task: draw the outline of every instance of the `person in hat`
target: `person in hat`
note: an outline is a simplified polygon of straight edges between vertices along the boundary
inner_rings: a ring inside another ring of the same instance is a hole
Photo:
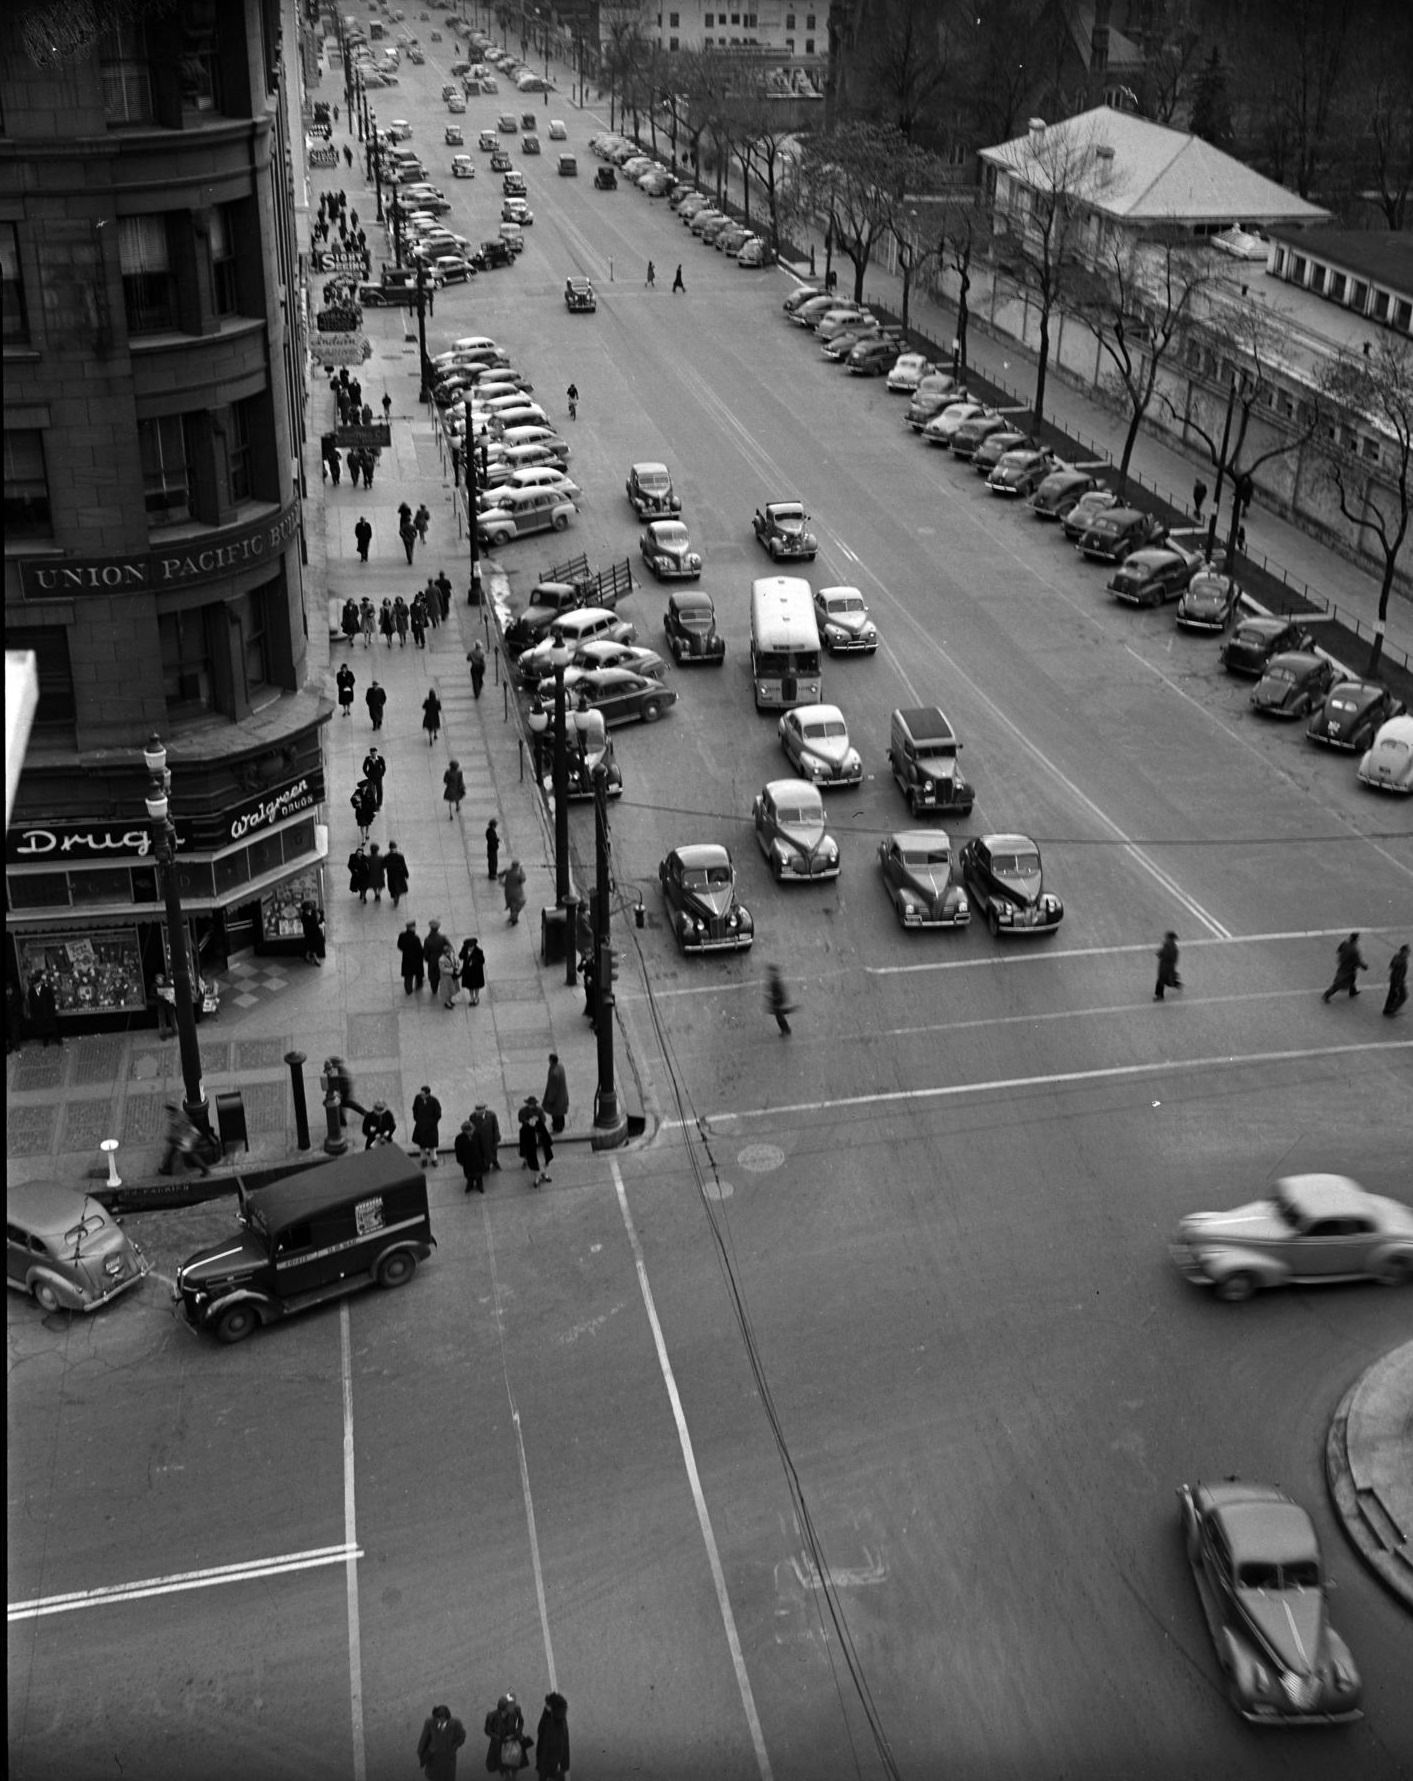
[[[500,842],[497,819],[493,817],[488,822],[485,833],[488,874],[489,881],[495,881],[498,877],[498,861]]]
[[[500,875],[504,888],[504,898],[510,925],[517,925],[526,901],[525,885],[526,875],[518,859],[512,859],[504,873]]]
[[[1389,965],[1386,1000],[1382,1011],[1383,1015],[1390,1018],[1396,1016],[1408,998],[1407,984],[1408,964],[1410,948],[1408,943],[1403,943],[1394,954]]]
[[[165,1176],[172,1176],[177,1158],[185,1165],[195,1166],[204,1178],[211,1173],[201,1153],[202,1134],[184,1110],[175,1103],[165,1103],[168,1120],[165,1136],[165,1149],[158,1173]]]
[[[381,730],[383,717],[387,697],[386,690],[374,679],[365,695],[365,701],[368,709],[373,730],[376,732]]]
[[[317,907],[312,901],[305,899],[301,904],[300,915],[304,946],[304,960],[322,967],[325,945],[321,915]]]
[[[377,843],[370,843],[367,861],[367,887],[374,892],[375,903],[381,903],[386,877],[386,862]]]
[[[381,810],[384,798],[384,781],[386,774],[387,763],[376,746],[372,744],[363,762],[363,777],[373,790],[376,808]]]
[[[423,1084],[413,1103],[413,1141],[419,1150],[419,1159],[423,1167],[438,1166],[437,1151],[439,1147],[439,1125],[442,1114],[441,1104],[428,1085]]]
[[[424,987],[424,963],[423,940],[418,934],[416,920],[409,920],[397,941],[405,994],[410,995]]]
[[[444,773],[444,799],[447,803],[449,822],[460,812],[462,802],[466,794],[464,774],[457,760],[453,759]]]
[[[457,1752],[466,1741],[466,1731],[461,1722],[453,1716],[446,1705],[435,1705],[424,1724],[417,1748],[418,1764],[430,1781],[455,1781]]]
[[[523,1714],[514,1694],[508,1689],[486,1716],[483,1729],[489,1741],[486,1765],[489,1772],[503,1776],[512,1775],[525,1766],[525,1752],[534,1742],[525,1735]]]
[[[473,936],[464,941],[459,953],[460,985],[468,991],[470,1005],[475,1006],[479,1004],[481,990],[485,987],[485,955],[479,944],[478,938]]]
[[[1175,931],[1170,930],[1165,933],[1163,942],[1157,952],[1158,968],[1153,999],[1161,1001],[1165,999],[1165,990],[1169,988],[1177,989],[1183,986],[1178,972],[1179,948]]]
[[[484,1176],[486,1168],[482,1138],[472,1119],[468,1117],[463,1123],[454,1144],[454,1155],[463,1172],[465,1193],[469,1195],[473,1191],[484,1194]]]
[[[409,872],[405,857],[399,849],[396,840],[391,840],[384,861],[385,878],[393,908],[397,907],[402,896],[406,895],[409,887]]]
[[[550,1118],[553,1133],[558,1134],[564,1130],[569,1102],[566,1071],[557,1054],[551,1052],[548,1059],[547,1079],[542,1096],[542,1104],[545,1114]]]
[[[358,895],[360,902],[367,904],[368,868],[367,854],[364,846],[361,842],[350,854],[347,863],[350,891]]]
[[[376,1145],[391,1142],[396,1130],[396,1119],[382,1099],[375,1101],[373,1107],[364,1118],[362,1128],[365,1139],[365,1151]]]
[[[336,675],[337,696],[342,717],[350,717],[355,688],[355,675],[346,662],[341,665]]]
[[[423,956],[431,991],[435,996],[439,991],[443,955],[448,943],[441,931],[439,918],[432,918],[429,924],[429,930],[423,942]]]
[[[541,1781],[568,1781],[570,1766],[570,1742],[567,1721],[567,1699],[557,1691],[545,1695],[545,1704],[537,1727],[536,1744],[536,1769]]]
[[[551,1180],[546,1166],[542,1166],[541,1157],[543,1152],[543,1164],[548,1165],[553,1159],[553,1147],[547,1120],[537,1097],[532,1094],[528,1096],[518,1111],[519,1135],[518,1145],[523,1167],[535,1171],[534,1187]]]
[[[477,1102],[470,1119],[480,1135],[487,1172],[499,1172],[502,1166],[499,1161],[499,1150],[501,1142],[501,1132],[498,1117],[484,1102]]]

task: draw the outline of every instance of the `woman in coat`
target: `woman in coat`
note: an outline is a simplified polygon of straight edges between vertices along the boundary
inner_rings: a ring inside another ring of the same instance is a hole
[[[570,1769],[570,1744],[567,1720],[567,1699],[556,1691],[545,1696],[545,1705],[537,1727],[536,1768],[540,1781],[565,1781]]]
[[[548,1063],[547,1081],[542,1096],[543,1111],[551,1120],[553,1133],[563,1132],[569,1103],[566,1071],[557,1054],[550,1053]]]
[[[437,1151],[439,1144],[439,1123],[442,1116],[442,1106],[427,1084],[422,1086],[412,1105],[413,1122],[412,1139],[419,1150],[421,1166],[438,1166]]]
[[[405,647],[409,628],[409,609],[402,595],[397,595],[394,601],[393,610],[395,625],[401,647]]]
[[[553,1159],[553,1148],[548,1125],[537,1097],[529,1095],[518,1111],[519,1131],[518,1145],[523,1167],[535,1170],[534,1187],[551,1180],[546,1168],[541,1167],[541,1154],[546,1165]]]
[[[453,759],[444,774],[444,799],[448,804],[449,820],[454,820],[455,815],[459,814],[466,791],[464,775],[457,760]]]
[[[368,883],[368,860],[364,849],[361,845],[350,854],[347,862],[350,891],[358,895],[360,902],[366,903]]]
[[[365,596],[360,603],[360,626],[365,648],[369,647],[377,625],[376,613],[372,600]]]
[[[490,1773],[504,1776],[513,1774],[526,1765],[525,1751],[534,1742],[524,1734],[523,1714],[513,1693],[508,1690],[485,1717],[484,1732],[489,1741],[486,1766]]]
[[[361,625],[358,603],[351,597],[345,600],[342,612],[342,630],[347,641],[352,644],[360,633]]]
[[[460,951],[460,983],[469,993],[470,1006],[475,1006],[479,1004],[481,990],[485,987],[485,956],[476,937],[469,937],[463,944]]]
[[[355,675],[345,662],[339,669],[336,675],[336,682],[338,701],[342,715],[350,717],[355,691]]]
[[[525,873],[518,859],[513,859],[501,877],[504,888],[504,897],[510,925],[516,925],[526,901],[525,888]]]
[[[428,735],[429,747],[433,745],[440,733],[441,721],[441,703],[435,689],[429,689],[423,704],[423,727]]]
[[[392,605],[390,599],[384,599],[379,613],[378,624],[380,633],[384,636],[386,643],[389,648],[396,628]]]
[[[367,888],[373,890],[375,902],[380,904],[386,881],[386,863],[377,843],[372,843],[369,848],[367,859]]]
[[[407,893],[409,886],[409,873],[405,856],[401,853],[395,840],[392,840],[384,859],[385,879],[393,907],[397,907],[402,896]]]
[[[440,966],[439,994],[442,1007],[449,1010],[455,1007],[461,986],[454,943],[448,938],[444,938],[442,951],[439,962]]]

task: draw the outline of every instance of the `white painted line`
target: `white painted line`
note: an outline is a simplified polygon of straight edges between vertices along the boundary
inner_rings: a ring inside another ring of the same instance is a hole
[[[361,1551],[349,1552],[345,1546],[340,1545],[175,1574],[8,1604],[8,1616],[11,1622],[219,1586],[225,1584],[246,1582],[344,1563],[362,1556]]]
[[[348,1636],[352,1766],[355,1781],[367,1781],[364,1699],[361,1668],[361,1620],[359,1604],[356,1496],[356,1478],[351,1345],[351,1321],[346,1297],[339,1311],[342,1408],[343,1480],[346,1559],[345,1572]]]
[[[1122,1066],[902,1090],[758,1108],[702,1113],[691,1127],[758,1119],[776,1120],[787,1116],[942,1100],[989,1093],[1047,1089],[1172,1072],[1190,1072],[1365,1054],[1413,1050],[1412,1039],[1235,1055],[1228,1053],[1194,1059],[1168,1059]],[[687,1122],[664,1120],[660,1130],[684,1130]]]
[[[731,1605],[718,1549],[705,1500],[687,1424],[652,1295],[641,1245],[626,1197],[626,1192],[616,1153],[609,1152],[610,1167],[622,1217],[634,1259],[639,1286],[671,1408],[716,1593],[744,1713],[752,1740],[760,1781],[771,1781],[772,1771]]]

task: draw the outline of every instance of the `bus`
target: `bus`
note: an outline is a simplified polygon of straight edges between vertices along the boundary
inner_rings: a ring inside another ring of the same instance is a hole
[[[822,694],[821,650],[810,583],[802,578],[779,575],[760,578],[753,582],[751,612],[751,661],[756,709],[782,709],[819,702]]]

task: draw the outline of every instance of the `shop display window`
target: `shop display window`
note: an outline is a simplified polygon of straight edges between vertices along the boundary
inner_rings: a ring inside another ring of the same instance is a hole
[[[298,874],[266,893],[261,902],[261,927],[265,940],[302,940],[301,904],[307,900],[322,910],[323,900],[320,868],[312,867]]]
[[[59,1015],[71,1015],[144,1011],[147,1001],[136,929],[96,931],[90,935],[62,934],[27,936],[17,944],[22,984],[27,988],[37,971],[47,975],[52,985]]]

